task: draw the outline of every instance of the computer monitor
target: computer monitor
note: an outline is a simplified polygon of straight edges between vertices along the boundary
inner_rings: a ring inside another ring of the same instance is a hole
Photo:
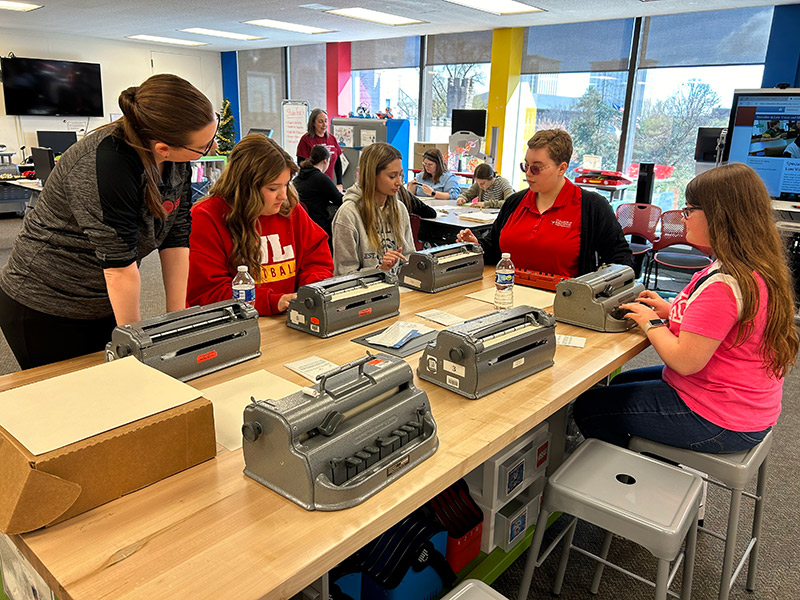
[[[483,109],[452,109],[451,134],[463,131],[469,131],[480,137],[485,137],[486,131],[486,127],[487,111]]]
[[[273,129],[264,129],[253,128],[249,129],[248,134],[249,135],[254,133],[263,135],[268,138],[272,138],[273,133]]]
[[[39,146],[43,148],[51,148],[55,156],[59,156],[65,152],[68,148],[77,142],[77,134],[73,131],[37,131],[37,141]]]
[[[55,166],[54,155],[53,151],[49,148],[33,147],[31,150],[36,177],[40,180],[43,185]]]
[[[723,155],[723,161],[744,163],[754,169],[762,179],[771,197],[777,199],[795,201],[800,198],[800,158],[792,158],[798,150],[797,140],[800,129],[800,89],[753,89],[749,90],[735,90],[727,134],[727,141]]]
[[[699,127],[698,131],[695,149],[695,156],[694,160],[697,162],[716,162],[719,139],[722,132],[723,128],[719,127]]]

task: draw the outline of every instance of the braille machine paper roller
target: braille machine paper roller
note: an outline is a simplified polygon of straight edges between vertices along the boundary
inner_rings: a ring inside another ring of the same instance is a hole
[[[182,381],[190,380],[256,357],[261,356],[257,309],[239,301],[231,299],[204,306],[197,306],[172,312],[115,328],[112,332],[111,340],[106,346],[106,362],[131,355],[146,364]]]
[[[331,278],[318,282],[302,286],[298,289],[297,297],[290,301],[287,313],[287,326],[322,338],[326,338],[391,317],[399,315],[399,290],[396,276],[388,271],[372,269]]]
[[[253,400],[244,410],[242,433],[246,475],[308,510],[332,511],[351,507],[359,504],[403,475],[433,454],[438,446],[437,429],[426,393],[413,385],[413,371],[403,360],[380,354],[368,354],[364,357],[318,376],[320,383],[280,399]]]
[[[624,318],[625,311],[619,308],[620,304],[634,302],[645,287],[635,281],[635,274],[631,267],[615,264],[603,265],[596,271],[574,278],[561,281],[557,285],[553,308],[556,320],[603,332],[623,332],[635,326],[635,321]]]
[[[464,284],[482,279],[484,266],[483,251],[479,244],[469,243],[454,243],[414,252],[410,254],[408,262],[401,267],[399,274],[400,283],[405,286],[426,292],[437,292]]]
[[[419,377],[472,399],[476,399],[522,379],[552,365],[555,351],[555,321],[552,315],[541,309],[528,306],[519,306],[511,309],[499,311],[452,326],[440,331],[435,341],[426,346],[420,359],[417,372]]]

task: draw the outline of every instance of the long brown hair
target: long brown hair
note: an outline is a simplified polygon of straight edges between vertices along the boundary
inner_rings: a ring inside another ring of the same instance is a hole
[[[150,77],[139,86],[130,87],[120,93],[118,102],[123,115],[120,119],[99,129],[113,128],[115,136],[122,139],[135,150],[144,166],[146,181],[145,199],[149,212],[155,217],[163,219],[167,214],[162,206],[161,197],[158,186],[161,179],[156,161],[150,146],[154,142],[162,142],[172,146],[184,146],[189,144],[191,135],[209,125],[216,118],[212,105],[205,95],[186,80],[172,74],[158,74]]]
[[[701,208],[708,223],[709,241],[720,263],[722,272],[731,275],[737,282],[742,292],[742,307],[740,325],[735,344],[740,344],[753,333],[754,321],[760,302],[758,286],[753,271],[763,279],[768,292],[766,327],[760,352],[765,365],[776,378],[783,377],[796,360],[798,348],[798,333],[794,323],[794,295],[784,247],[773,219],[771,201],[765,186],[752,168],[740,163],[733,163],[704,172],[693,179],[686,188],[687,205]]]
[[[447,170],[444,161],[442,153],[438,148],[432,148],[425,151],[423,155],[423,160],[427,159],[437,165],[432,177],[434,183],[439,183],[441,177]],[[429,174],[423,168],[422,179],[429,179]]]
[[[229,156],[226,168],[209,191],[209,196],[220,196],[231,209],[224,221],[233,241],[232,255],[228,258],[231,271],[238,265],[245,264],[256,281],[261,281],[261,235],[259,219],[265,207],[265,200],[261,190],[265,186],[273,182],[288,168],[293,176],[299,169],[292,159],[275,141],[260,134],[249,134],[236,144]],[[293,185],[289,184],[286,198],[278,214],[288,217],[298,202],[298,195]]]
[[[362,191],[361,197],[356,203],[370,243],[380,255],[383,251],[382,244],[379,236],[378,222],[383,220],[382,213],[378,208],[375,201],[378,195],[377,186],[377,177],[379,173],[387,168],[390,163],[398,159],[402,159],[401,153],[391,145],[379,142],[372,144],[362,151],[359,163],[359,185]],[[400,236],[400,213],[396,196],[388,196],[385,205],[385,213],[391,229],[395,236]]]
[[[327,117],[327,113],[324,109],[316,108],[311,111],[307,124],[307,131],[308,135],[312,138],[317,137],[315,125],[315,121],[320,114],[325,114]],[[328,129],[327,118],[326,119],[326,126],[325,133],[328,134]]]

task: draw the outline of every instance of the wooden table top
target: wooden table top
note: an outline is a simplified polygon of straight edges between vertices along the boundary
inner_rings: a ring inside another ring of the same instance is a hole
[[[557,346],[554,366],[479,400],[469,400],[415,377],[415,384],[428,393],[441,444],[433,456],[359,506],[336,512],[309,512],[245,476],[242,452],[219,449],[216,458],[52,527],[11,537],[62,600],[148,598],[289,598],[451,484],[574,399],[580,393],[643,350],[649,343],[638,330],[619,334],[605,334],[559,323],[555,332],[588,338],[584,349]],[[302,386],[309,383],[283,365],[314,354],[340,364],[364,356],[365,348],[349,341],[351,337],[386,327],[388,320],[325,341],[285,327],[285,317],[261,317],[262,357],[190,382],[198,390],[263,368]],[[467,319],[492,312],[491,305],[463,296],[494,285],[492,267],[488,267],[483,280],[432,295],[414,291],[401,293],[401,320],[423,321],[413,313],[435,307]],[[99,363],[101,352],[69,361],[0,377],[0,391]],[[406,359],[415,369],[420,353]]]

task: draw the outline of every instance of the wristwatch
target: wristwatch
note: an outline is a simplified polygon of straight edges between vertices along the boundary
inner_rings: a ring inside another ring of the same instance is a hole
[[[648,321],[644,324],[643,331],[646,335],[650,329],[660,327],[666,326],[667,322],[663,319],[658,318],[656,319],[652,319]]]

